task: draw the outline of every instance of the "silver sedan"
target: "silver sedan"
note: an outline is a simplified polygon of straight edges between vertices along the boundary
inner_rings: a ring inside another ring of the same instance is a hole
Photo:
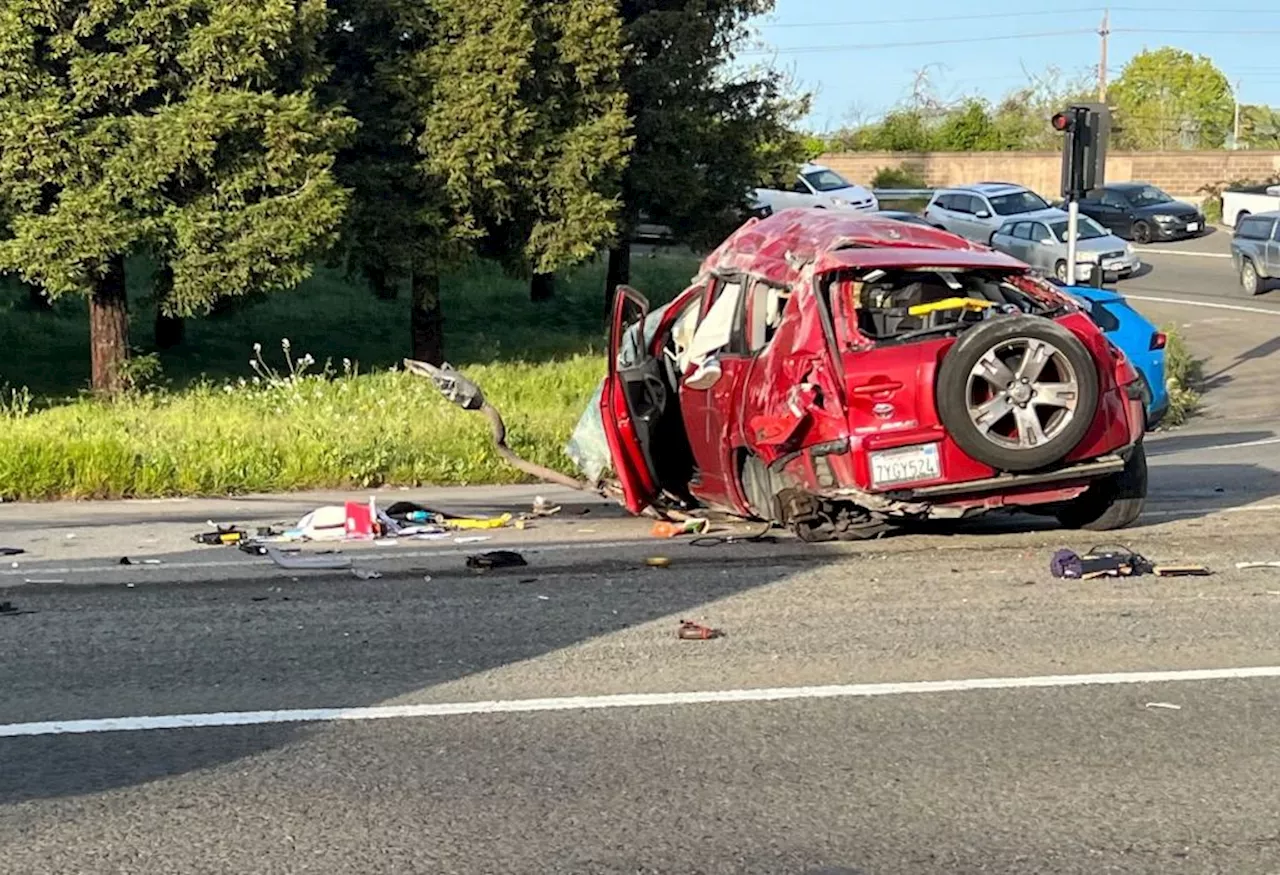
[[[1067,242],[1068,220],[1065,215],[1060,219],[1034,220],[1013,220],[1004,224],[991,238],[991,246],[1022,261],[1065,284],[1072,284],[1067,277]],[[1088,281],[1094,266],[1100,264],[1105,274],[1120,277],[1130,276],[1142,265],[1132,245],[1110,233],[1087,216],[1079,216],[1075,282]]]

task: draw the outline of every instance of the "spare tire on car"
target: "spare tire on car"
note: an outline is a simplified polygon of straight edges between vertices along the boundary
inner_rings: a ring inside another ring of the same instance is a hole
[[[974,459],[1003,472],[1026,472],[1046,468],[1063,459],[1078,445],[1090,428],[1100,398],[1096,363],[1079,338],[1053,320],[1030,316],[999,317],[968,330],[949,350],[940,367],[935,389],[940,419],[958,446]]]

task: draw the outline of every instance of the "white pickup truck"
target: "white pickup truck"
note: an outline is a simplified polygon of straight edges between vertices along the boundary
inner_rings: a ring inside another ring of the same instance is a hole
[[[1235,228],[1241,218],[1255,214],[1280,210],[1280,185],[1261,185],[1252,187],[1223,191],[1222,196],[1222,209],[1223,221],[1228,227]]]

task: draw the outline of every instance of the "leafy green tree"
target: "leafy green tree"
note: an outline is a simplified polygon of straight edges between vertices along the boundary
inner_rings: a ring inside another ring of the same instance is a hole
[[[425,118],[419,144],[428,173],[443,181],[451,200],[484,240],[480,251],[499,260],[511,273],[534,277],[534,298],[548,297],[554,272],[592,257],[615,234],[620,180],[632,142],[620,76],[622,34],[617,5],[599,0],[447,0],[436,0],[438,35],[426,57],[432,88],[426,95]],[[477,101],[476,94],[498,97],[490,101]]]
[[[1227,78],[1208,58],[1170,47],[1141,52],[1130,60],[1109,91],[1109,102],[1116,112],[1119,129],[1116,145],[1122,148],[1145,150],[1194,149],[1215,149],[1223,146],[1232,128],[1234,108],[1232,92]]]
[[[1280,149],[1280,110],[1266,105],[1249,105],[1241,107],[1241,139],[1243,144],[1250,148],[1273,150]]]
[[[617,286],[630,280],[630,240],[644,214],[653,222],[670,227],[682,239],[701,242],[722,234],[741,219],[751,188],[804,158],[804,140],[792,128],[807,109],[807,98],[793,96],[781,76],[766,70],[747,70],[731,74],[727,68],[751,18],[771,11],[774,0],[622,0],[621,11],[627,49],[622,75],[635,142],[621,188],[622,207],[616,244],[610,249],[606,293],[607,307]]]
[[[163,266],[162,310],[175,317],[202,312],[221,298],[293,286],[307,275],[315,255],[333,243],[347,197],[330,172],[336,148],[351,131],[349,119],[318,104],[311,90],[326,75],[315,48],[328,20],[324,0],[6,0],[0,11],[0,208],[8,229],[0,244],[0,271],[14,271],[55,297],[76,293],[89,299],[93,388],[108,393],[120,390],[129,346],[125,276],[126,256],[149,252]]]
[[[342,156],[339,173],[357,193],[346,231],[348,262],[386,296],[394,285],[410,283],[412,356],[438,363],[444,356],[441,275],[476,253],[497,257],[510,271],[534,275],[544,290],[555,270],[592,256],[614,233],[618,180],[629,144],[624,99],[619,85],[620,25],[614,5],[596,0],[339,0],[329,53],[335,63],[334,90],[363,124],[356,141]]]

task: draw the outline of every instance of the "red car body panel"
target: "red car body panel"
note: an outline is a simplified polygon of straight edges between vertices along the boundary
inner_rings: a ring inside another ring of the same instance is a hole
[[[880,345],[858,332],[855,308],[842,285],[851,270],[933,267],[1006,271],[1024,293],[1065,309],[1056,321],[1081,339],[1099,367],[1099,403],[1089,430],[1062,464],[1102,459],[1132,446],[1143,434],[1141,402],[1128,396],[1138,374],[1077,305],[1028,273],[1027,265],[951,234],[916,225],[813,209],[793,209],[748,222],[705,259],[698,277],[672,308],[648,353],[658,356],[677,310],[695,296],[703,295],[705,316],[717,278],[731,276],[787,290],[791,294],[773,336],[759,353],[719,355],[724,374],[710,389],[678,388],[682,417],[698,473],[688,489],[701,503],[751,515],[741,478],[743,458],[753,454],[792,485],[819,495],[875,500],[868,455],[871,451],[937,442],[942,475],[934,481],[913,483],[910,489],[925,492],[932,486],[956,486],[929,504],[968,508],[1043,504],[1073,498],[1089,485],[1088,473],[1048,483],[1014,476],[992,487],[1000,472],[968,456],[949,436],[939,417],[934,396],[938,367],[956,339],[951,337]],[[611,336],[610,367],[603,398],[606,430],[631,511],[636,512],[654,501],[659,490],[638,440],[614,364],[620,344],[620,299]],[[881,490],[881,497],[892,499],[903,490]]]
[[[610,325],[608,367],[601,397],[601,406],[604,428],[615,470],[624,494],[624,505],[631,513],[640,513],[657,499],[660,491],[635,427],[631,410],[622,382],[618,378],[618,359],[626,326],[624,321],[628,306],[636,307],[642,321],[649,311],[648,301],[634,290],[626,287],[619,287],[616,292]]]

